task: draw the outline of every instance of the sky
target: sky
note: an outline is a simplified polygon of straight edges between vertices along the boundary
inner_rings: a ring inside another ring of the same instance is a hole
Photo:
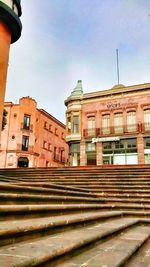
[[[9,63],[5,101],[10,101],[17,103],[19,99],[24,96],[29,96],[33,98],[37,101],[38,107],[44,109],[61,121],[65,123],[65,114],[66,108],[63,101],[70,95],[78,80],[82,80],[84,93],[103,90],[111,88],[117,84],[116,49],[118,49],[119,55],[120,83],[126,86],[130,85],[146,83],[150,82],[150,0],[41,0],[22,0],[22,15],[21,19],[23,27],[21,38],[14,44],[11,45]]]

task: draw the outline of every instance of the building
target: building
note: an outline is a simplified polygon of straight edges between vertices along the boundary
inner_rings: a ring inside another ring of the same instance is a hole
[[[68,146],[65,140],[66,132],[65,125],[44,110],[37,108],[37,104],[35,100],[29,97],[24,97],[19,100],[19,104],[14,104],[11,102],[5,102],[4,107],[8,111],[7,118],[7,124],[1,135],[0,158],[0,167],[12,168],[17,167],[40,167],[59,166],[63,166],[68,164]]]
[[[66,113],[67,127],[67,132],[66,141],[68,142],[70,151],[70,159],[71,165],[75,166],[111,164],[146,164],[150,163],[150,83],[130,86],[126,86],[119,84],[110,89],[101,91],[83,94],[82,85],[82,81],[78,81],[77,85],[65,102],[67,109]]]

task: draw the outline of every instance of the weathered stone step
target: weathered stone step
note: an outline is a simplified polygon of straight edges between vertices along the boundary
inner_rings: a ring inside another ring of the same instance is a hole
[[[45,195],[51,195],[49,194],[58,195],[62,195],[79,196],[84,196],[94,197],[94,194],[86,192],[84,189],[82,192],[82,189],[78,191],[78,190],[74,189],[76,190],[70,189],[72,190],[65,188],[67,189],[56,188],[52,185],[50,185],[45,188],[34,187],[21,185],[17,185],[5,183],[0,183],[0,192],[16,192],[20,193],[22,192],[26,193],[26,192],[30,193],[39,194],[39,193]]]
[[[145,198],[140,196],[134,197],[123,196],[121,195],[120,197],[118,196],[107,197],[103,195],[98,198],[84,197],[69,196],[53,195],[48,195],[44,196],[44,195],[17,193],[18,194],[12,193],[0,193],[0,205],[6,205],[11,204],[9,205],[18,204],[45,204],[59,204],[57,203],[63,204],[88,203],[104,203],[105,206],[105,203],[129,203],[134,204],[132,203],[143,204],[150,204],[150,197]]]
[[[1,239],[0,246],[2,246],[8,244],[19,242],[23,240],[32,239],[32,240],[37,238],[41,236],[48,235],[54,233],[54,231],[61,232],[71,227],[81,228],[82,227],[86,224],[102,222],[105,220],[109,221],[110,219],[111,221],[115,218],[123,216],[123,213],[119,211],[114,212],[112,211],[108,211],[106,212],[88,212],[75,214],[63,215],[53,216],[40,218],[24,219],[8,221],[0,221],[0,241]]]
[[[114,203],[104,204],[106,203],[100,204],[102,203],[96,204],[65,204],[39,204],[35,205],[31,204],[22,205],[16,204],[18,205],[0,205],[0,219],[2,220],[4,217],[10,219],[14,217],[15,215],[15,218],[28,218],[42,216],[48,216],[49,214],[53,215],[66,214],[78,213],[78,212],[82,213],[83,212],[94,211],[92,212],[101,211],[143,211],[143,215],[146,215],[147,212],[150,212],[150,205],[143,204],[129,203],[120,203],[116,202],[118,203]]]
[[[102,243],[99,243],[95,244],[95,246],[85,250],[82,252],[81,250],[79,255],[73,256],[70,255],[71,260],[61,260],[61,262],[53,263],[53,267],[71,267],[80,266],[93,267],[106,266],[110,267],[125,266],[126,261],[141,247],[145,242],[148,238],[150,234],[150,226],[144,225],[137,225],[122,232]],[[138,260],[135,265],[130,265],[135,267],[142,266],[148,267],[149,265],[142,265],[142,260],[141,258],[139,262]],[[139,263],[141,262],[141,266]],[[149,263],[150,264],[150,260]]]
[[[17,193],[10,192],[12,193],[0,193],[0,205],[6,205],[11,204],[9,205],[18,204],[27,204],[31,203],[35,204],[40,203],[38,204],[50,203],[54,204],[61,203],[61,204],[66,203],[72,204],[79,203],[101,203],[107,200],[108,201],[107,199],[94,198],[90,197],[75,196],[61,195],[46,195],[38,194],[40,195],[35,194],[23,193]],[[149,203],[148,200],[147,203]]]
[[[0,248],[0,266],[7,267],[13,266],[22,267],[28,267],[37,266],[40,264],[44,264],[47,260],[51,263],[54,258],[67,254],[89,244],[105,238],[115,233],[118,233],[125,229],[130,228],[128,227],[134,226],[138,223],[138,219],[124,218],[122,219],[116,219],[115,222],[110,222],[98,223],[93,225],[82,227],[82,229],[76,229],[56,234],[46,237],[42,237],[32,241],[28,240],[14,245],[8,245],[4,247]]]
[[[136,267],[134,266],[141,267],[149,267],[150,265],[150,236],[143,245],[143,246],[139,248],[139,250],[135,253],[132,258],[128,260],[124,266],[125,267]]]

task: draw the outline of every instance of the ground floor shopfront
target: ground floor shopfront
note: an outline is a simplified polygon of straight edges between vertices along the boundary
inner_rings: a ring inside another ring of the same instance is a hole
[[[70,165],[74,166],[97,165],[118,164],[122,165],[131,164],[150,164],[150,136],[143,136],[139,135],[141,136],[133,137],[121,138],[117,136],[112,138],[108,137],[104,138],[94,138],[90,140],[83,141],[70,144]]]

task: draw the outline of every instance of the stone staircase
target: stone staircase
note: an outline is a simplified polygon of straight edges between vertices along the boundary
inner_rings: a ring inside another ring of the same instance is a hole
[[[28,267],[32,266],[69,267],[114,267],[125,266],[146,267],[150,266],[150,166],[131,165],[133,166],[87,167],[67,168],[11,169],[0,169],[0,267]]]

